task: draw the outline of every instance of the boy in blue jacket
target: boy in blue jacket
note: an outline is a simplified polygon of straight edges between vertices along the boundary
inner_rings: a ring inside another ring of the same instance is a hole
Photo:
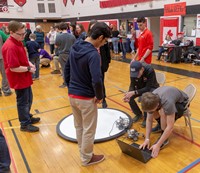
[[[82,163],[83,166],[87,166],[89,165],[98,163],[104,160],[104,155],[97,155],[93,154],[93,146],[97,123],[97,103],[101,103],[103,97],[102,86],[101,63],[101,57],[96,49],[104,45],[107,41],[111,34],[109,27],[104,23],[97,22],[92,28],[88,37],[84,40],[80,39],[71,47],[69,58],[65,66],[64,74],[64,78],[68,88],[68,92],[69,98],[73,113],[76,132],[79,149]]]

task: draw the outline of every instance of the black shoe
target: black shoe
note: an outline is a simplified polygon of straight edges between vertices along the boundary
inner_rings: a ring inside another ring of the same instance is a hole
[[[152,133],[158,133],[162,132],[162,130],[160,124],[157,124],[156,126],[152,128]]]
[[[41,68],[46,68],[50,67],[50,64],[46,65],[42,65]]]
[[[58,87],[60,88],[66,88],[68,87],[64,84],[63,84]]]
[[[146,127],[146,121],[145,118],[141,124],[141,127],[144,128]]]
[[[2,92],[0,90],[0,96],[2,96]]]
[[[106,101],[103,101],[102,104],[102,108],[107,108],[108,106]]]
[[[160,150],[164,148],[165,146],[169,144],[169,139],[167,138],[160,147]],[[159,140],[161,136],[160,136],[154,144],[156,144]]]
[[[11,92],[4,93],[4,96],[9,96],[13,93],[12,92]]]
[[[40,120],[40,118],[39,117],[33,118],[35,117],[31,117],[31,124],[35,124],[39,122]]]
[[[50,73],[52,74],[61,74],[60,70],[55,70]]]
[[[142,119],[142,115],[138,115],[140,116],[136,115],[132,120],[133,123],[137,122],[141,117]]]
[[[21,126],[20,129],[21,131],[34,132],[38,132],[39,130],[39,128],[35,126],[34,126],[31,124],[30,124],[26,126]]]

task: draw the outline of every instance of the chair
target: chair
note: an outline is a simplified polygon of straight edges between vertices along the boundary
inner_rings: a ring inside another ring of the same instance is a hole
[[[166,80],[166,77],[164,73],[160,72],[155,72],[156,76],[156,78],[159,84],[163,86]]]
[[[193,142],[193,134],[191,122],[190,116],[191,118],[191,113],[189,107],[190,104],[194,97],[196,93],[196,87],[192,84],[188,84],[190,85],[187,85],[185,89],[183,91],[188,95],[189,99],[189,100],[186,106],[186,111],[184,113],[184,117],[186,126],[189,126],[192,140]]]

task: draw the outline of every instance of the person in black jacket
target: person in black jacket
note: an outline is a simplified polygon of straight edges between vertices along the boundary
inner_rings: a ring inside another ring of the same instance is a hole
[[[109,67],[109,63],[111,62],[111,60],[110,50],[108,42],[107,43],[100,47],[99,50],[101,57],[101,70],[102,76],[103,92],[103,97],[102,106],[103,108],[107,108],[107,105],[108,107],[105,97],[106,99],[106,92],[104,83],[105,73],[105,71],[106,73]],[[88,29],[87,35],[91,34],[90,33],[91,28],[93,27],[96,22],[97,24],[97,20],[93,19],[94,20],[91,20],[89,24]]]
[[[105,44],[101,47],[100,47],[101,63],[101,70],[102,76],[103,92],[103,97],[102,106],[103,108],[107,108],[107,103],[105,97],[106,99],[106,92],[104,83],[105,73],[105,71],[106,73],[109,67],[109,63],[111,62],[111,58],[110,51],[108,43],[107,43]]]
[[[137,61],[133,61],[130,65],[130,76],[131,84],[130,82],[129,92],[125,93],[123,100],[126,102],[129,102],[129,104],[133,113],[135,114],[135,116],[132,120],[133,122],[137,122],[143,115],[142,111],[141,111],[136,102],[135,99],[136,98],[140,96],[144,93],[147,92],[151,92],[157,88],[159,87],[159,85],[157,81],[155,72],[151,65]],[[146,127],[146,112],[144,112],[144,119],[141,125],[142,127]]]

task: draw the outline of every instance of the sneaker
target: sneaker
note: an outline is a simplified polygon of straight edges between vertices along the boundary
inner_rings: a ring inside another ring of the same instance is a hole
[[[61,74],[60,70],[55,70],[50,73],[52,74]]]
[[[4,93],[4,96],[9,96],[13,93],[12,92],[11,92]]]
[[[94,155],[94,153],[90,161],[85,165],[83,166],[87,166],[91,165],[96,164],[103,161],[105,159],[104,155]]]
[[[0,90],[0,96],[2,96],[2,92]]]
[[[158,133],[162,132],[162,130],[160,124],[157,124],[156,126],[152,128],[152,133]]]
[[[46,68],[50,67],[50,64],[46,65],[42,65],[41,68]]]
[[[106,101],[103,101],[102,104],[102,108],[107,108],[108,106]]]
[[[31,117],[31,124],[35,124],[39,122],[40,120],[40,118],[38,117]]]
[[[68,87],[64,84],[63,84],[58,87],[60,88],[66,88]]]
[[[140,116],[136,115],[132,120],[133,123],[137,122],[138,120],[142,118],[142,115],[138,115]]]
[[[169,139],[167,138],[160,147],[160,149],[161,151],[164,147],[165,149],[165,146],[169,144]],[[160,138],[162,136],[160,136],[154,144],[156,144]]]
[[[144,119],[141,124],[141,127],[144,128],[146,127],[146,120]]]
[[[35,126],[31,125],[33,124],[29,124],[26,126],[21,126],[20,129],[21,131],[34,132],[38,132],[39,130],[39,128]]]

